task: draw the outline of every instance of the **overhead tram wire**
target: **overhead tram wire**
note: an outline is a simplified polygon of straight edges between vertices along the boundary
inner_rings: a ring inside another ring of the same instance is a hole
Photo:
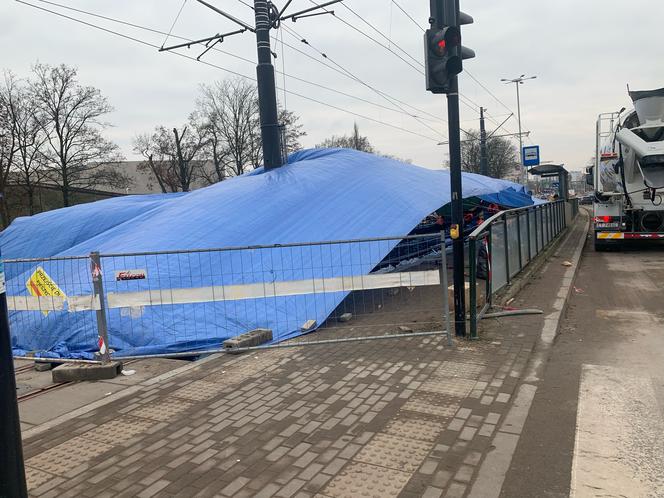
[[[156,44],[85,21],[29,2],[24,0],[14,0],[17,2],[28,6],[83,25],[126,39],[145,46],[157,49],[161,48]],[[291,90],[286,90],[288,94],[293,95],[312,102],[343,112],[410,134],[435,142],[439,141],[438,139],[427,135],[386,122],[330,104],[321,100],[307,96]],[[194,57],[179,52],[169,51],[169,53],[191,61],[200,63],[205,65],[237,76],[256,83],[256,78],[235,71],[203,60],[199,60]]]
[[[153,33],[162,35],[166,35],[166,32],[126,21],[79,9],[47,0],[33,0],[93,17]],[[382,109],[411,116],[413,114],[389,107],[336,89],[325,85],[289,74],[284,75],[297,81],[341,95]],[[256,61],[238,55],[215,47],[212,50],[250,64],[255,65]],[[314,57],[292,46],[285,42],[282,42],[288,47],[317,62],[322,62]],[[195,40],[177,35],[172,34],[169,36],[186,42]],[[332,66],[327,67],[342,74],[346,75]],[[438,117],[431,115],[435,120],[441,121]]]
[[[477,78],[469,71],[465,68],[464,73],[466,74],[478,85],[503,107],[514,116],[516,115],[513,110],[492,92]],[[426,31],[413,17],[394,0],[390,0],[417,28],[423,32]],[[489,121],[493,122],[497,126],[502,127],[511,134],[514,134],[510,129],[504,126],[504,123],[501,124],[485,110],[485,115]],[[346,8],[352,12],[361,19],[379,34],[383,33],[351,9],[346,4],[341,4]],[[531,144],[533,143],[529,135],[527,139]],[[476,107],[480,108],[476,103],[469,99]],[[460,95],[461,100],[468,97]],[[395,44],[401,50],[405,53],[405,50]],[[309,0],[310,2],[315,4],[314,0]]]
[[[332,70],[353,81],[357,80],[340,69],[297,48],[285,42],[284,43],[287,47],[320,64]],[[407,103],[393,96],[386,94],[384,94],[403,105],[431,117],[433,119],[442,123],[448,122],[441,117]],[[285,32],[298,41],[304,43],[303,39],[294,32]],[[397,109],[387,107],[376,103],[371,104],[390,110],[396,111]],[[327,60],[329,58],[321,52],[316,52]],[[305,43],[308,46],[313,49],[310,43]],[[412,113],[406,112],[405,114],[412,116]],[[425,120],[422,116],[418,116]],[[291,74],[289,77],[293,77]]]
[[[385,100],[400,109],[405,113],[408,113],[398,102],[397,100],[372,86],[355,75],[326,54],[310,44],[305,38],[301,38],[301,41],[317,52],[323,57],[339,68],[350,77],[350,78],[368,88]],[[422,125],[429,129],[432,129],[418,117],[411,113],[410,116]],[[300,35],[292,29],[282,25],[282,28],[293,33],[299,37]],[[436,131],[440,136],[444,136],[442,132]]]
[[[416,110],[417,112],[431,116],[435,120],[447,123],[447,121],[439,116],[433,114],[413,106],[384,92],[382,92],[374,88],[370,88],[375,92],[378,92],[378,95],[387,100],[391,99],[398,103]],[[320,63],[325,66],[338,72],[366,86],[367,84],[355,76],[351,74],[344,68],[338,64],[335,63],[340,69],[335,68],[327,64],[320,60],[313,58],[304,52],[284,42],[286,46]],[[336,18],[339,19],[347,25],[364,36],[367,37],[376,43],[394,53],[391,49],[373,38],[368,36],[363,32],[343,19],[339,18],[335,15]],[[304,42],[305,38],[303,37],[292,28],[287,28],[284,24],[280,25],[287,30],[290,30],[289,34],[299,41]],[[475,103],[471,101],[472,105],[466,102],[463,102],[464,96],[461,96],[463,103],[476,113],[479,113],[479,106]],[[411,56],[406,51],[396,44],[395,44],[399,49],[423,68],[423,64],[419,61]],[[316,49],[310,43],[306,42],[305,43],[326,59],[331,60],[326,54]],[[419,121],[419,119],[426,119],[401,109],[401,112],[414,118]],[[395,55],[408,64],[421,74],[424,75],[423,71],[414,67],[395,52]],[[238,0],[240,3],[253,10],[253,7],[244,0]],[[311,3],[316,6],[321,8],[326,12],[332,12],[310,0]],[[369,23],[373,30],[377,29]],[[341,3],[344,7],[348,8],[345,4]],[[476,108],[472,108],[473,104]],[[389,102],[395,105],[394,102]]]
[[[414,18],[397,3],[396,0],[391,0],[392,5],[393,4],[405,15],[414,23],[418,26],[422,32],[426,32],[426,30],[420,26]]]
[[[417,67],[393,50],[388,46],[369,35],[346,20],[336,15],[333,17],[394,55],[404,62],[413,69],[423,76],[425,75],[424,68],[424,64],[419,60],[411,55],[397,43],[390,39],[380,30],[362,16],[349,7],[344,3],[340,4],[366,24],[373,30],[397,48],[413,61],[421,67]],[[459,93],[460,100],[463,104],[474,112],[479,114],[479,105],[463,94]],[[321,6],[313,0],[309,0],[309,2],[327,12],[332,12]]]
[[[413,118],[430,130],[430,126],[421,121],[422,118],[404,109],[398,104],[401,104],[416,110],[421,113],[427,114],[439,121],[446,123],[446,121],[438,116],[426,112],[387,94],[377,89],[365,82],[329,57],[326,54],[312,46],[308,41],[293,29],[281,24],[280,28],[284,28],[292,37],[307,45],[314,50],[320,55],[334,64],[338,68],[335,68],[317,59],[311,57],[302,51],[296,49],[290,45],[286,44],[289,48],[296,50],[300,53],[307,56],[331,69],[335,70],[357,82],[369,88],[382,98],[398,108],[400,112]],[[250,5],[243,0],[238,0],[241,4],[253,9]],[[443,132],[436,132],[443,136]],[[325,11],[328,12],[324,7],[320,7]],[[312,1],[318,8],[320,6]]]
[[[464,68],[464,73],[466,74],[495,100],[508,111],[513,115],[515,115],[514,111],[485,86],[485,85],[468,70]],[[394,0],[390,1],[398,7],[401,11],[417,28],[423,32],[427,31],[413,18],[413,17]],[[485,111],[486,117],[498,127],[499,123]],[[512,133],[509,129],[505,127],[508,132]],[[372,28],[378,32],[376,28],[372,26]],[[479,107],[476,103],[472,103]],[[366,20],[367,24],[371,25]],[[343,5],[347,8],[349,7]]]
[[[182,12],[188,0],[183,0],[182,4],[170,28],[166,37],[162,43],[162,49],[170,37],[170,36],[174,27],[179,19]]]

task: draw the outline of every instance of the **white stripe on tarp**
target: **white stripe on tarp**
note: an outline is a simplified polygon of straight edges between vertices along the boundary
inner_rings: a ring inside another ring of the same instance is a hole
[[[124,293],[107,293],[108,308],[118,308],[163,305],[186,304],[222,301],[227,301],[286,296],[367,290],[387,288],[440,285],[439,270],[363,275],[355,276],[272,282],[193,288],[176,288]]]
[[[81,296],[68,296],[67,300],[68,304],[68,312],[74,312],[100,310],[101,308],[99,302],[99,296],[87,295]]]
[[[64,309],[64,297],[46,296],[7,296],[7,303],[9,311],[60,311]]]
[[[171,288],[137,292],[107,293],[108,308],[124,308],[146,306],[184,304],[251,299],[351,291],[370,290],[389,288],[440,285],[439,270],[377,274],[287,281],[192,288]],[[7,296],[9,311],[63,311],[65,298],[60,297]],[[92,311],[100,309],[98,296],[89,295],[67,296],[68,312]]]

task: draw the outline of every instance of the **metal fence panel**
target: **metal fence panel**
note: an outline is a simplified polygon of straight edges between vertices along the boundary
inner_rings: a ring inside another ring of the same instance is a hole
[[[98,337],[95,311],[96,305],[93,293],[90,269],[90,261],[88,257],[68,258],[8,260],[4,261],[12,344],[15,349],[21,351],[20,355],[45,355],[52,354],[69,355],[72,351],[61,338],[66,337],[69,344],[77,351],[84,351],[92,354],[98,350]]]
[[[507,254],[504,234],[505,222],[501,221],[492,225],[491,236],[491,252],[492,274],[492,291],[496,292],[508,283],[507,272],[507,261],[506,263]]]
[[[441,234],[281,245],[148,253],[91,255],[87,257],[52,260],[7,261],[8,295],[17,344],[28,353],[51,353],[91,358],[102,345],[98,340],[108,329],[108,342],[103,343],[103,350],[109,347],[123,357],[217,350],[223,349],[223,342],[256,329],[270,329],[273,344],[287,341],[291,344],[423,333],[442,333],[444,312],[441,262],[447,260],[445,251],[441,252]],[[37,268],[49,275],[62,289],[62,296],[36,298],[29,295],[26,281]],[[72,336],[77,339],[66,351],[58,342],[69,342]]]
[[[511,216],[506,219],[507,227],[507,243],[509,267],[509,275],[510,279],[520,271],[521,269],[519,258],[519,233],[517,223],[517,216]]]
[[[477,337],[477,323],[489,308],[492,301],[492,294],[501,289],[553,240],[559,235],[566,226],[564,200],[555,202],[505,211],[495,215],[486,221],[469,236],[470,255],[471,261],[477,260],[477,266],[480,267],[479,249],[481,240],[488,240],[488,258],[491,263],[490,277],[485,286],[479,281],[479,273],[471,270],[471,290],[470,319],[471,337]],[[479,301],[477,289],[486,287],[486,294],[483,301]]]
[[[537,215],[536,211],[528,211],[529,227],[529,242],[531,254],[533,258],[538,254],[539,250],[537,228]]]
[[[530,260],[529,253],[529,233],[528,216],[528,212],[523,212],[518,215],[520,235],[519,239],[521,247],[520,246],[521,262],[521,267],[525,266]]]

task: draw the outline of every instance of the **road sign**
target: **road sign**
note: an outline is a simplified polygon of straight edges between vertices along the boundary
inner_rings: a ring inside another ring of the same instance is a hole
[[[527,146],[523,147],[522,152],[522,157],[523,165],[526,167],[536,166],[540,164],[540,149],[538,145],[534,145],[532,146]]]

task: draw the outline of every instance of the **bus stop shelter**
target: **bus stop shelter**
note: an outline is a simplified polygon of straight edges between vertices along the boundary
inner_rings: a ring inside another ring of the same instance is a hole
[[[540,164],[529,169],[528,173],[545,178],[558,178],[558,197],[566,201],[569,201],[569,173],[562,164],[558,165],[554,164]]]

